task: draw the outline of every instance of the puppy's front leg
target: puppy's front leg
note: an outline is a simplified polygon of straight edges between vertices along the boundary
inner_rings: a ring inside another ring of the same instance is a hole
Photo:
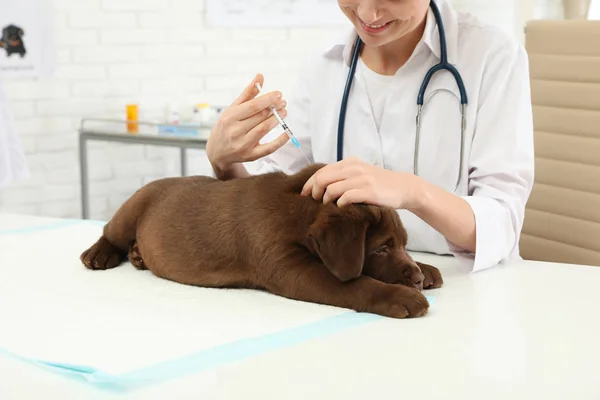
[[[425,315],[429,307],[428,301],[418,290],[402,285],[387,284],[365,276],[346,282],[341,282],[323,265],[315,261],[307,261],[301,264],[297,260],[293,262],[280,264],[280,269],[266,278],[262,286],[272,293],[291,299],[334,306],[396,318],[419,317]]]
[[[442,287],[443,283],[443,279],[440,270],[433,266],[419,262],[415,262],[421,270],[425,278],[423,284],[423,289],[434,289]]]

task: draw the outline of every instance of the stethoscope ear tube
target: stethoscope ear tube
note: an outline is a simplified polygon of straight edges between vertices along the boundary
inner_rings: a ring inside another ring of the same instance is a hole
[[[359,36],[356,41],[351,59],[350,68],[343,93],[338,124],[337,151],[337,161],[341,161],[343,156],[343,137],[348,99],[357,65],[358,59],[363,43]]]
[[[417,106],[415,148],[413,171],[414,175],[418,175],[418,164],[419,144],[421,125],[422,113],[425,100],[425,94],[428,86],[434,74],[442,70],[446,70],[452,74],[455,79],[460,93],[461,110],[461,142],[459,172],[454,191],[458,188],[462,177],[462,169],[464,145],[466,126],[466,107],[468,100],[465,86],[458,70],[448,62],[447,51],[447,46],[443,21],[437,4],[432,0],[430,0],[430,7],[434,15],[438,29],[440,40],[440,62],[428,70],[424,78],[417,96]],[[359,36],[357,38],[351,58],[349,71],[341,103],[338,125],[337,144],[337,160],[341,161],[343,157],[343,139],[347,106],[350,92],[361,50],[363,43]],[[432,93],[442,89],[438,89],[432,92]]]

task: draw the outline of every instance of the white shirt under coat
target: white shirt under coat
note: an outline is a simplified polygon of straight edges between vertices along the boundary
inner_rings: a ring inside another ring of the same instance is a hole
[[[519,258],[519,242],[525,206],[533,184],[534,172],[533,128],[528,59],[526,52],[522,46],[499,29],[485,24],[473,16],[456,12],[446,0],[437,0],[445,26],[449,62],[461,72],[468,96],[467,119],[462,180],[456,193],[470,203],[476,219],[476,253],[471,253],[457,247],[415,215],[405,210],[398,211],[407,230],[409,250],[454,255],[472,271],[489,268],[504,260]],[[357,68],[347,107],[343,152],[344,157],[353,156],[390,170],[412,172],[415,141],[415,125],[417,93],[427,70],[439,61],[440,52],[438,31],[433,14],[429,9],[424,35],[409,60],[391,77],[379,76],[360,62]],[[310,158],[319,163],[336,163],[337,130],[340,107],[356,33],[352,33],[328,47],[304,68],[297,89],[288,97],[288,116],[286,120]],[[460,135],[459,89],[450,73],[444,71],[434,75],[425,95],[438,88],[451,89],[457,97],[443,91],[437,93],[424,105],[419,157],[419,176],[452,192],[458,174]],[[284,147],[260,161],[257,174],[278,169],[292,174],[307,165],[298,149],[289,141]],[[278,126],[263,141],[269,141],[282,133]]]
[[[0,80],[0,189],[4,188],[14,181],[29,177],[29,171],[24,153],[19,139],[15,130],[14,120]]]

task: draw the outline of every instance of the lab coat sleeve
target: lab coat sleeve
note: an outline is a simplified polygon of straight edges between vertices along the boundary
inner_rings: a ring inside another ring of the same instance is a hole
[[[297,82],[287,101],[286,107],[288,114],[285,120],[288,125],[298,140],[303,151],[312,163],[313,159],[311,147],[310,124],[310,104],[306,81],[302,76]],[[301,151],[289,140],[286,144],[271,154],[257,161],[255,170],[249,172],[253,174],[260,174],[277,171],[281,171],[290,174],[295,173],[307,166],[307,161],[303,156]],[[283,133],[283,129],[279,125],[261,139],[261,143],[266,143],[275,139]]]
[[[519,258],[519,241],[524,218],[525,208],[534,180],[534,158],[533,125],[528,62],[527,54],[521,46],[516,46],[495,52],[484,72],[479,99],[471,152],[468,160],[469,182],[468,196],[463,197],[470,205],[474,213],[476,224],[476,250],[474,254],[463,250],[449,242],[450,251],[473,272],[491,267],[505,260]]]
[[[5,96],[1,86],[0,87],[0,189],[5,188],[14,181],[26,179],[30,177],[30,173],[20,141],[16,131],[13,116],[9,107],[8,100]]]

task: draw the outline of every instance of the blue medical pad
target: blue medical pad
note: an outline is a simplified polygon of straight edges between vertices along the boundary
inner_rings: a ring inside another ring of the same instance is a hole
[[[32,352],[32,347],[26,348],[33,353],[26,357],[6,348],[10,343],[0,343],[0,354],[26,362],[48,371],[86,383],[103,390],[122,392],[133,390],[215,368],[221,365],[247,359],[319,338],[325,337],[349,329],[377,321],[386,318],[378,315],[342,310],[339,314],[331,315],[330,309],[313,321],[277,330],[270,333],[263,333],[250,337],[228,341],[213,345],[209,341],[206,348],[199,350],[190,349],[188,354],[184,351],[175,357],[155,358],[162,361],[145,364],[145,359],[133,359],[139,366],[122,373],[110,373],[95,366],[93,360],[87,365],[85,356],[78,359],[84,363],[74,363],[58,360],[56,354],[45,359],[34,357],[38,350]],[[86,243],[88,237],[95,237],[106,222],[86,220],[62,220],[40,224],[35,226],[0,231],[0,243],[14,235],[22,235],[33,234],[26,244],[31,245],[36,233],[49,232],[52,236],[82,234]],[[262,297],[253,304],[255,309],[262,304],[268,307],[277,307],[292,310],[294,320],[301,321],[308,315],[319,315],[294,302],[286,303],[286,300],[275,297],[267,299]],[[84,269],[76,273],[72,270],[78,266],[77,254],[66,254],[66,259],[76,258],[71,265],[61,266],[71,279],[77,279],[77,273],[88,274]],[[138,279],[147,278],[161,287],[171,284],[153,278],[139,271],[130,271]],[[431,305],[435,302],[435,297],[426,296]],[[176,288],[178,296],[186,296],[183,291]],[[65,346],[78,351],[69,341]],[[121,270],[122,275],[129,276],[127,270]],[[303,317],[298,317],[294,310],[298,310]],[[111,280],[110,275],[103,275],[105,279]],[[218,299],[229,299],[233,297],[225,296]],[[71,252],[67,245],[64,251]],[[24,341],[24,346],[31,342]],[[29,340],[35,340],[33,335]]]

